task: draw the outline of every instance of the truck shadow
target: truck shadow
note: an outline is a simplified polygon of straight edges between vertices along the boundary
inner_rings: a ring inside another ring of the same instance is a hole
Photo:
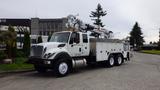
[[[91,66],[82,67],[74,69],[71,73],[70,72],[68,76],[65,77],[72,76],[74,76],[75,75],[88,73],[93,72],[95,72],[99,70],[104,70],[105,72],[106,69],[111,70],[113,70],[117,68],[121,67],[121,66],[115,66],[111,68],[103,66],[104,65],[95,65],[91,67]],[[35,71],[22,75],[27,77],[42,78],[59,78],[55,76],[54,71],[50,70],[45,73],[39,73],[36,71]],[[127,65],[126,63],[123,64],[122,67]]]

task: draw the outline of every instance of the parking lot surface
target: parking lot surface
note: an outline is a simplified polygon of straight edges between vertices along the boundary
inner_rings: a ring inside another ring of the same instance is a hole
[[[157,55],[145,54],[133,52],[134,57],[132,58],[130,62],[124,63],[123,65],[110,68],[98,67],[91,68],[87,67],[80,69],[77,70],[65,77],[60,78],[56,78],[51,72],[48,72],[44,74],[40,74],[35,71],[22,73],[18,73],[9,75],[2,77],[0,77],[0,90],[160,90],[160,55]]]

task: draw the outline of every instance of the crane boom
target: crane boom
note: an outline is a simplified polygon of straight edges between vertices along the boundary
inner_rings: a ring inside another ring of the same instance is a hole
[[[85,32],[90,31],[92,36],[98,37],[101,38],[112,38],[113,36],[113,32],[103,28],[102,27],[99,31],[95,26],[88,24],[84,23],[84,22],[76,17],[77,16],[72,15],[68,15],[67,17],[67,21],[66,26],[68,28],[72,28],[73,30],[77,30],[83,32]]]

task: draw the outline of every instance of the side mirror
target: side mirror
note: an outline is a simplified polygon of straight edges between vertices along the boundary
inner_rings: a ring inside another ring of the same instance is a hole
[[[71,39],[69,43],[69,44],[73,44],[73,39]]]

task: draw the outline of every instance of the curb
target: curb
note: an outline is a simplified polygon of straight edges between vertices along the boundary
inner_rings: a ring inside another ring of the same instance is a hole
[[[9,74],[15,74],[22,73],[36,71],[34,70],[19,70],[17,71],[8,71],[0,72],[0,78],[3,77],[7,76]]]

